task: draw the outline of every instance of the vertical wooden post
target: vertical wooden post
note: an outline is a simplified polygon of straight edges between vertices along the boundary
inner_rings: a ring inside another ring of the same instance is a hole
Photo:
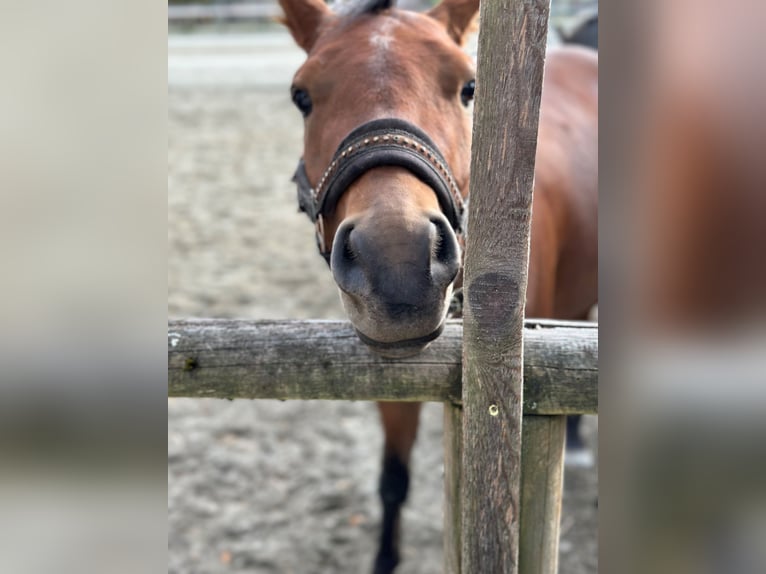
[[[562,496],[564,452],[566,433],[566,416],[540,416],[528,415],[523,417],[522,442],[521,514],[519,559],[519,571],[524,574],[558,574],[558,551]]]
[[[471,192],[464,287],[463,428],[462,517],[462,571],[466,573],[493,573],[514,574],[518,573],[521,459],[522,387],[522,333],[526,288],[533,177],[549,8],[548,0],[495,0],[481,3],[481,21],[478,58],[477,91],[471,171]]]
[[[463,429],[463,422],[462,407],[451,403],[444,403],[444,479],[445,499],[443,544],[444,550],[444,574],[460,574],[461,570],[462,551],[461,528],[461,485]]]

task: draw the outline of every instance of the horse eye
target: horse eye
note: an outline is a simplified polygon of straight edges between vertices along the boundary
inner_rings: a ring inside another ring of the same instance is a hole
[[[296,106],[301,112],[304,117],[307,117],[310,113],[312,109],[312,102],[308,92],[302,89],[294,88],[291,90],[292,100]]]
[[[474,99],[475,85],[475,80],[469,80],[463,87],[460,94],[463,105],[466,106]]]

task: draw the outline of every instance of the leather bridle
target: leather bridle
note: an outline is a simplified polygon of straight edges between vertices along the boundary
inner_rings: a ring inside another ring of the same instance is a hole
[[[398,166],[406,169],[432,188],[436,194],[441,210],[460,240],[464,232],[466,206],[445,159],[431,139],[417,126],[398,118],[383,118],[362,124],[349,133],[338,148],[316,186],[312,186],[305,168],[304,159],[300,159],[293,180],[297,184],[299,207],[315,223],[318,249],[329,265],[331,252],[326,244],[324,234],[324,218],[334,211],[342,195],[353,182],[371,169],[386,166]]]

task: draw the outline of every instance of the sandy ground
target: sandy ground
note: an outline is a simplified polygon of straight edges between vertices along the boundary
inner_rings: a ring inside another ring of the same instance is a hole
[[[289,79],[302,58],[283,34],[268,34],[261,37],[171,37],[169,43],[168,242],[168,312],[170,317],[344,318],[327,266],[315,250],[311,223],[297,211],[294,186],[289,182],[301,149],[301,119],[288,98]],[[323,402],[229,401],[173,399],[168,401],[168,571],[173,574],[226,572],[273,573],[363,573],[369,571],[376,546],[379,516],[376,488],[382,437],[373,403]],[[404,513],[403,574],[441,573],[442,488],[441,405],[425,406],[412,471],[411,496]],[[597,478],[595,470],[567,470],[560,559],[562,574],[597,573]],[[587,417],[586,438],[596,447],[597,418]]]

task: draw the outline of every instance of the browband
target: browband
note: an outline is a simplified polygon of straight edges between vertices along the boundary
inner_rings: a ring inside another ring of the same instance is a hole
[[[351,184],[369,170],[384,166],[398,166],[406,169],[432,188],[436,194],[442,211],[458,236],[462,235],[464,227],[465,205],[454,179],[444,158],[430,138],[415,125],[397,118],[385,118],[367,122],[354,129],[339,146],[324,173],[315,187],[310,184],[302,157],[292,180],[297,184],[299,207],[316,225],[318,249],[329,264],[330,253],[325,244],[324,237],[323,218],[334,211],[341,196]]]

